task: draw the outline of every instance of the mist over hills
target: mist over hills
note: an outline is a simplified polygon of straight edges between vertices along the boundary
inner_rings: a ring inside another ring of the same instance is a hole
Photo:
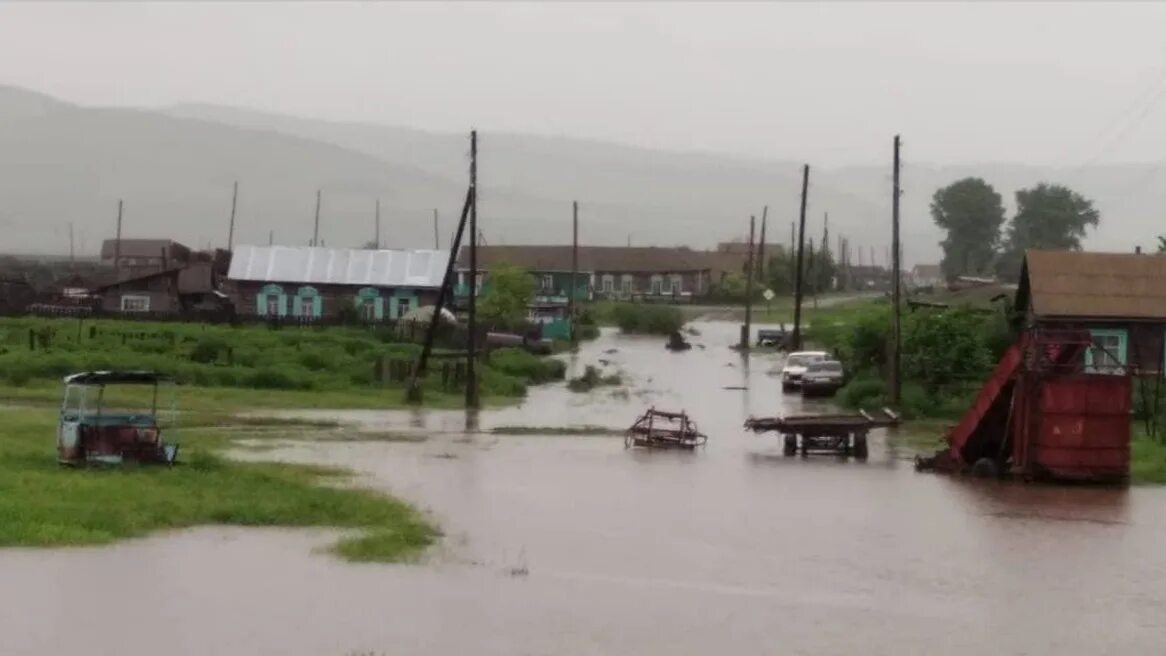
[[[395,247],[430,247],[433,242],[432,211],[440,209],[442,243],[447,242],[466,190],[468,137],[389,126],[314,120],[226,107],[188,104],[159,109],[82,107],[22,89],[0,86],[0,228],[6,230],[0,252],[67,253],[69,222],[75,223],[79,251],[95,252],[101,239],[113,235],[118,197],[125,199],[125,237],[170,237],[198,246],[225,245],[232,181],[241,183],[235,243],[266,243],[272,231],[276,243],[305,244],[311,237],[316,188],[322,190],[321,237],[328,245],[357,246],[372,238],[374,202],[382,201],[382,242]],[[683,245],[701,248],[746,235],[749,216],[769,204],[769,241],[788,242],[790,225],[797,215],[802,166],[793,152],[785,162],[696,153],[677,153],[567,138],[497,133],[480,132],[480,225],[488,243],[566,243],[570,237],[570,201],[581,201],[580,240],[593,245]],[[1127,251],[1166,231],[1160,210],[1166,202],[1164,164],[1101,165],[1056,169],[1010,164],[932,166],[911,161],[909,126],[905,130],[902,213],[905,260],[908,264],[939,261],[941,233],[931,222],[927,206],[935,189],[967,175],[979,175],[995,186],[1010,207],[1015,190],[1042,181],[1064,183],[1094,200],[1103,217],[1100,228],[1086,240],[1087,248]],[[829,212],[831,244],[842,234],[882,262],[890,240],[890,140],[887,136],[887,167],[832,167],[812,163],[806,235],[820,241],[823,214]]]

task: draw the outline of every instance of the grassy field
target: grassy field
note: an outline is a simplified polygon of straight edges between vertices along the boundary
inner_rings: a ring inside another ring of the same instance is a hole
[[[334,545],[337,555],[352,561],[395,561],[415,556],[435,539],[439,531],[407,504],[372,491],[340,486],[347,473],[326,468],[269,463],[242,463],[223,459],[217,451],[230,444],[230,433],[208,429],[183,429],[181,464],[174,467],[130,467],[110,470],[61,468],[54,459],[55,412],[48,409],[0,408],[0,425],[4,425],[0,448],[0,546],[29,546],[50,547],[103,544],[165,530],[201,525],[328,527],[357,530]],[[214,424],[213,418],[194,416],[192,425]]]
[[[0,384],[8,388],[3,394],[9,398],[23,398],[20,390],[31,389],[25,396],[40,399],[42,387],[59,382],[62,376],[81,370],[144,369],[165,372],[187,385],[224,390],[219,395],[225,400],[253,397],[255,390],[303,393],[278,395],[290,405],[313,407],[382,407],[394,405],[403,394],[406,368],[415,361],[421,346],[400,339],[391,329],[270,327],[262,326],[229,327],[200,324],[151,324],[125,321],[27,318],[0,319]],[[561,377],[565,369],[559,361],[540,359],[515,349],[498,349],[479,370],[482,397],[522,397],[530,384]],[[452,404],[461,386],[451,377],[443,378],[442,361],[432,359],[424,385],[426,405]],[[377,362],[382,360],[393,375],[378,379]]]

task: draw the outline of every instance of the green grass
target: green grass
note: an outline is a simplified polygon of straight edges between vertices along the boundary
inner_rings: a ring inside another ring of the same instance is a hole
[[[53,547],[106,544],[159,531],[202,525],[325,527],[355,530],[333,546],[333,551],[345,559],[356,561],[396,561],[416,556],[438,536],[438,530],[407,504],[373,491],[339,486],[347,475],[345,471],[319,467],[266,463],[243,463],[223,459],[216,450],[230,443],[230,436],[221,432],[190,430],[181,432],[181,464],[174,467],[127,467],[119,469],[73,469],[60,467],[55,461],[54,440],[56,413],[42,409],[0,409],[0,546]]]
[[[366,396],[356,404],[377,406],[372,397],[403,393],[405,366],[414,363],[421,349],[391,330],[356,327],[314,327],[222,326],[187,323],[152,324],[132,321],[25,318],[0,318],[0,383],[14,387],[59,382],[62,376],[78,371],[114,369],[149,369],[169,374],[185,384],[208,388],[300,391],[311,406],[351,407],[350,398]],[[480,369],[481,396],[523,397],[528,386],[554,373],[556,364],[522,364],[505,368],[519,359],[511,355],[502,355],[498,369],[485,362]],[[439,401],[444,393],[453,399],[460,391],[452,376],[443,378],[443,361],[432,360],[423,384],[427,406],[431,397]],[[377,361],[387,362],[388,380],[376,380]]]
[[[1131,467],[1130,476],[1132,482],[1140,484],[1166,484],[1166,444],[1155,440],[1146,434],[1144,427],[1135,423],[1131,448]]]

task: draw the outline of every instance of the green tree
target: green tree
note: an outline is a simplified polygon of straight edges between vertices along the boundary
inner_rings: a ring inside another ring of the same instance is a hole
[[[481,301],[476,308],[483,321],[502,327],[514,327],[522,324],[526,319],[529,305],[534,295],[535,284],[532,275],[526,270],[515,265],[503,264],[490,269]]]
[[[768,259],[766,270],[766,286],[778,295],[787,295],[793,293],[794,285],[794,267],[790,255],[786,249],[777,249]]]
[[[1166,235],[1158,236],[1157,252],[1161,254],[1166,252]]]
[[[1029,249],[1080,250],[1080,241],[1085,235],[1088,228],[1098,226],[1101,217],[1090,200],[1064,186],[1042,183],[1033,188],[1016,192],[1017,212],[1010,222],[1007,232],[1006,248],[998,263],[998,272],[1001,277],[1012,280],[1018,277],[1024,252]]]
[[[1001,237],[1001,228],[1005,220],[1005,212],[1000,194],[990,185],[980,178],[969,177],[957,181],[935,192],[930,205],[930,213],[936,225],[947,231],[947,236],[941,243],[944,254],[940,267],[946,277],[981,274],[988,271],[996,257]]]

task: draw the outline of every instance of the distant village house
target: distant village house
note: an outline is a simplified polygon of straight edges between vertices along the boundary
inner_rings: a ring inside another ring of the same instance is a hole
[[[228,273],[228,291],[237,313],[270,317],[296,317],[304,319],[335,318],[343,315],[344,308],[353,308],[364,320],[398,319],[417,307],[435,304],[449,257],[448,251],[430,250],[386,250],[275,246],[240,246],[235,249]]]

